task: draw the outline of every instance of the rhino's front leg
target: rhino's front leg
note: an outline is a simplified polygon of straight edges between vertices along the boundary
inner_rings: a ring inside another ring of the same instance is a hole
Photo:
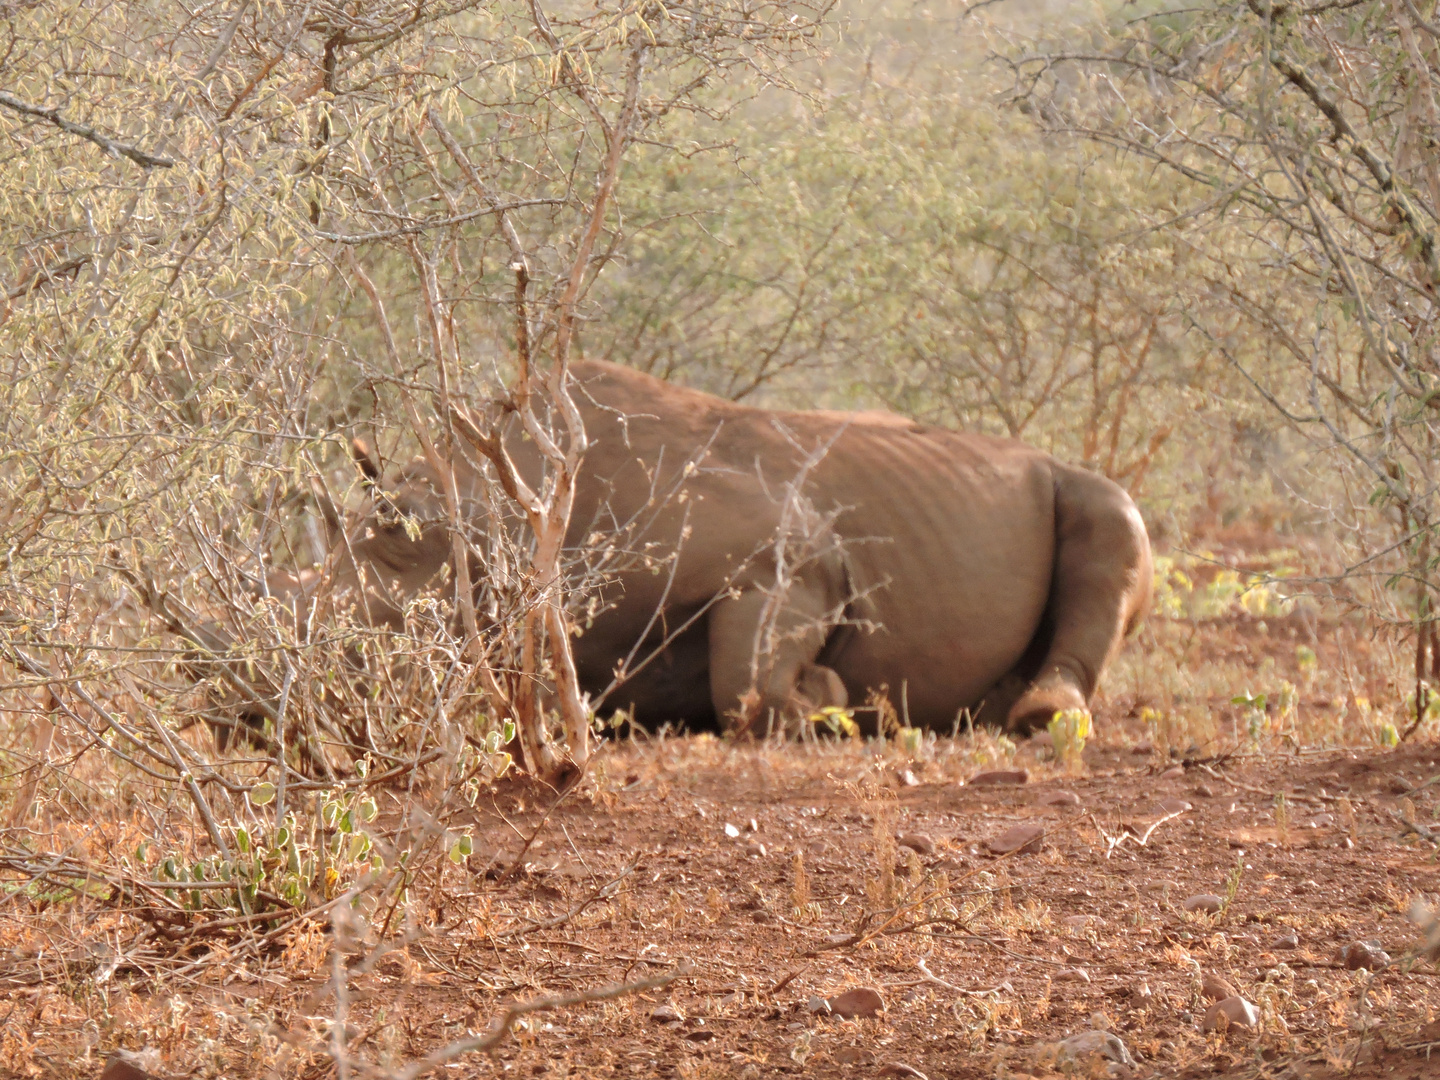
[[[788,590],[778,613],[767,592],[749,587],[735,597],[723,599],[712,608],[708,620],[711,697],[716,713],[725,731],[763,735],[777,725],[793,734],[808,715],[828,706],[844,707],[848,702],[845,687],[837,672],[814,662],[829,632],[824,618],[831,607],[823,590],[797,583]]]

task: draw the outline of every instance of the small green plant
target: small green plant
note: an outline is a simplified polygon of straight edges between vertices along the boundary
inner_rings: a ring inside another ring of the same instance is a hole
[[[923,729],[912,727],[901,727],[896,734],[896,742],[902,753],[914,757],[919,756],[924,748],[924,733]]]
[[[1288,846],[1289,840],[1289,829],[1291,817],[1287,799],[1285,793],[1281,792],[1275,795],[1274,802],[1274,813],[1276,824],[1278,844],[1282,847]]]
[[[1414,726],[1417,727],[1440,716],[1440,695],[1428,683],[1422,682],[1419,688],[1422,706],[1417,708],[1416,694],[1412,692],[1406,696],[1404,711],[1407,718],[1413,718]]]
[[[1347,795],[1342,795],[1339,799],[1337,805],[1347,832],[1348,838],[1352,847],[1358,843],[1358,823],[1353,804]]]
[[[792,862],[792,881],[791,896],[792,910],[797,914],[810,903],[810,889],[802,852],[797,850],[794,855]]]
[[[516,729],[514,720],[506,719],[499,728],[489,731],[479,747],[466,741],[455,758],[453,774],[460,783],[460,788],[469,804],[473,806],[481,793],[506,774],[513,764],[513,757],[501,748],[515,739]]]
[[[1240,706],[1245,710],[1242,714],[1252,750],[1259,749],[1262,739],[1269,729],[1269,722],[1267,714],[1267,694],[1252,694],[1247,690],[1232,697],[1231,704]]]
[[[1047,726],[1058,759],[1073,771],[1081,765],[1083,748],[1092,730],[1091,715],[1087,709],[1079,708],[1057,712]]]
[[[877,800],[874,806],[874,822],[872,834],[872,850],[876,865],[876,876],[867,881],[867,894],[874,910],[887,910],[896,906],[897,888],[895,876],[896,850],[893,807],[882,800]]]
[[[836,737],[855,738],[860,734],[859,726],[854,717],[853,711],[835,706],[828,706],[810,715],[808,720],[818,728],[823,727]]]
[[[1224,894],[1221,907],[1216,917],[1217,924],[1225,919],[1232,904],[1237,896],[1245,868],[1243,854],[1237,854],[1231,869],[1227,875]]]
[[[792,861],[791,911],[793,920],[801,923],[812,922],[818,919],[822,914],[819,904],[811,900],[810,883],[804,864],[803,853],[797,850]]]

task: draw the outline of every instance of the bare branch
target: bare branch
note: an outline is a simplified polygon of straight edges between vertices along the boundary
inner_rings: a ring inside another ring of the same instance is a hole
[[[683,964],[665,975],[621,984],[615,984],[570,995],[542,998],[511,1005],[490,1026],[485,1034],[454,1042],[436,1051],[405,1069],[393,1074],[397,1080],[414,1080],[456,1059],[471,1053],[492,1050],[504,1039],[515,1020],[532,1013],[553,1011],[583,1004],[610,1000],[666,986],[678,979],[690,977],[694,970],[687,964]]]
[[[93,142],[114,157],[125,157],[146,168],[172,168],[175,163],[173,159],[152,155],[133,145],[115,140],[88,126],[64,119],[57,108],[48,108],[23,101],[6,92],[0,91],[0,104],[18,113],[45,120],[64,131]]]

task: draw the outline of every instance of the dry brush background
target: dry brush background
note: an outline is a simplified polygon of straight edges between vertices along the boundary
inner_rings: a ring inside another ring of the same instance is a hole
[[[1123,1036],[1138,1072],[1426,1068],[1412,1048],[1434,1043],[1434,979],[1410,906],[1434,899],[1435,580],[1440,13],[1410,1],[1119,5],[825,3],[221,2],[0,3],[0,1014],[0,1067],[17,1076],[76,1075],[127,1049],[155,1076],[763,1075],[908,1066],[936,1077],[1106,1070],[1053,1047],[1094,1022]],[[933,422],[1023,438],[1121,481],[1139,501],[1158,551],[1156,611],[1108,678],[1087,745],[1024,744],[981,731],[756,747],[666,735],[602,742],[582,782],[566,793],[516,773],[506,748],[517,724],[533,774],[557,780],[589,729],[583,701],[566,685],[568,627],[585,616],[606,565],[575,566],[560,544],[584,440],[566,410],[566,365],[579,355],[613,359],[738,399],[806,407],[890,407]],[[363,437],[382,466],[422,456],[442,473],[462,447],[481,444],[502,394],[545,449],[546,482],[530,492],[496,478],[494,504],[524,528],[468,533],[448,492],[455,549],[485,552],[486,579],[420,599],[397,634],[282,604],[272,571],[326,571],[327,521],[368,498],[349,443]],[[1226,977],[1260,1009],[1258,1032],[1205,1032],[1202,973]],[[883,991],[884,1016],[849,1020],[808,1011],[811,1000],[858,985]],[[1384,971],[1352,970],[1335,950],[1376,937],[1396,958]],[[1041,845],[993,861],[988,838],[1038,821]],[[960,781],[1019,764],[1029,782],[991,792]],[[1220,912],[1185,911],[1186,897],[1212,891]],[[1082,807],[1044,801],[1063,784]]]

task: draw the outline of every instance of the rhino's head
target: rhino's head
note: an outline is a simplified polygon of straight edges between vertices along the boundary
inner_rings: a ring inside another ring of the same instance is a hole
[[[357,439],[351,449],[365,478],[366,499],[360,508],[341,513],[322,491],[316,497],[325,520],[331,550],[329,571],[272,572],[267,580],[272,594],[294,608],[308,607],[319,590],[326,594],[318,599],[330,614],[352,609],[355,619],[370,626],[402,627],[406,602],[445,573],[451,553],[441,484],[433,470],[421,460],[403,467],[389,483],[382,483],[381,473],[365,445]]]

